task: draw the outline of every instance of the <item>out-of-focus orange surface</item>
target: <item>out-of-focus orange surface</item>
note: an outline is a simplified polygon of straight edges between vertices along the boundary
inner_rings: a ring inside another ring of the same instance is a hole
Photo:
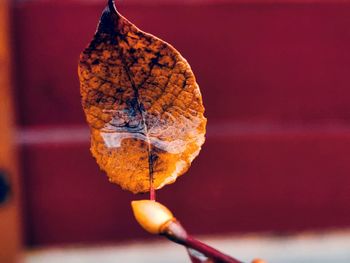
[[[19,256],[20,244],[19,209],[18,185],[17,170],[17,164],[15,160],[14,143],[14,124],[12,102],[12,94],[10,78],[10,59],[9,36],[9,10],[7,1],[0,1],[0,101],[1,99],[0,108],[0,168],[1,176],[6,176],[6,180],[8,180],[11,188],[8,199],[3,203],[0,204],[0,262],[9,263],[17,262]]]

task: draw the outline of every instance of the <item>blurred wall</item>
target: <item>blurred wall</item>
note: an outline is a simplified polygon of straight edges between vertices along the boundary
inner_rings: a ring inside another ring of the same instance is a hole
[[[260,231],[288,232],[306,230],[320,230],[350,226],[350,96],[350,30],[350,3],[343,1],[248,1],[214,1],[168,2],[135,0],[118,2],[120,12],[141,28],[173,44],[189,61],[196,75],[202,91],[208,119],[208,131],[206,144],[191,168],[178,182],[159,191],[158,198],[172,209],[175,213],[194,234],[224,234]],[[80,103],[77,63],[79,54],[92,38],[103,6],[103,1],[48,1],[33,0],[16,2],[13,11],[13,47],[15,51],[16,110],[19,130],[17,141],[20,147],[25,210],[26,241],[27,245],[37,245],[79,242],[117,241],[148,237],[133,221],[129,201],[143,196],[135,196],[109,184],[104,174],[100,172],[89,152],[89,136]]]

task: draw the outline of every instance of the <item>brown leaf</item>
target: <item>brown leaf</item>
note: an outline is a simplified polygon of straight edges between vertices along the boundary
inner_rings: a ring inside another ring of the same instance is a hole
[[[175,48],[156,37],[140,30],[116,11],[113,1],[110,0],[101,17],[98,29],[91,43],[81,54],[79,65],[79,75],[81,86],[82,103],[91,131],[91,151],[101,169],[106,172],[111,182],[119,184],[122,188],[136,193],[149,191],[151,183],[157,189],[167,184],[173,183],[179,175],[183,174],[189,167],[193,159],[197,156],[204,141],[206,121],[200,91],[190,66]]]

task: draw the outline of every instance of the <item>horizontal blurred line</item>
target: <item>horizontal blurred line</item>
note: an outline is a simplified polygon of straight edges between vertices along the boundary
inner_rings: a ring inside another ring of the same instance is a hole
[[[314,124],[310,125],[300,124],[286,124],[260,123],[225,122],[209,123],[206,137],[222,139],[240,136],[260,136],[289,135],[295,136],[312,135],[334,135],[338,134],[350,136],[350,125],[336,123]],[[85,126],[79,126],[71,127],[38,127],[18,129],[16,136],[16,143],[20,145],[42,144],[81,143],[88,143],[90,139],[90,130]]]
[[[223,236],[207,235],[209,236],[200,236],[201,240],[246,262],[251,262],[252,255],[258,255],[262,258],[271,263],[275,262],[292,263],[310,262],[327,263],[350,263],[349,245],[350,241],[350,233],[349,229],[340,229],[333,232],[311,232],[301,233],[297,235],[287,235],[281,236],[275,235],[234,235],[227,233]],[[175,246],[169,242],[159,239],[160,240],[149,242],[142,240],[124,242],[119,244],[103,246],[86,246],[74,247],[65,245],[58,247],[42,248],[24,251],[24,263],[52,263],[63,262],[67,263],[88,262],[102,262],[106,263],[125,262],[131,263],[140,262],[146,263],[153,262],[165,262],[169,263],[180,262],[184,262],[184,254],[181,246]],[[157,261],[155,261],[155,253],[157,253]]]
[[[21,145],[34,144],[49,144],[70,143],[85,143],[89,141],[90,133],[88,127],[66,127],[62,128],[56,127],[45,127],[41,128],[33,128],[18,130],[16,136],[16,143]]]
[[[349,0],[115,0],[116,4],[125,5],[136,4],[146,6],[144,5],[167,4],[185,5],[200,4],[231,4],[229,3],[236,4],[318,4],[327,3],[331,4],[344,3],[349,3]],[[68,1],[50,0],[18,0],[14,2],[21,3],[38,3],[43,4],[47,3],[52,4],[56,4],[62,2],[63,5],[81,3],[85,5],[92,4],[106,3],[108,0],[72,0]]]
[[[350,134],[350,124],[332,123],[315,123],[311,124],[299,123],[269,123],[263,122],[261,123],[257,122],[253,123],[235,122],[224,122],[220,123],[216,123],[208,126],[208,133],[210,137],[217,137],[238,136],[261,135],[301,135],[324,134],[330,135],[333,134]]]

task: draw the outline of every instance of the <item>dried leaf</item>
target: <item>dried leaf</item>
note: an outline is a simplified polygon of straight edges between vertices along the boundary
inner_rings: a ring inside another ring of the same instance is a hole
[[[136,193],[149,191],[151,185],[158,189],[165,185],[173,182],[188,169],[193,159],[197,156],[204,141],[206,121],[200,91],[190,67],[187,62],[175,48],[156,37],[140,30],[116,11],[113,1],[110,0],[101,17],[98,29],[91,43],[81,54],[79,65],[79,76],[81,84],[82,103],[91,131],[91,151],[101,169],[106,172],[111,182],[119,184],[123,188]]]

